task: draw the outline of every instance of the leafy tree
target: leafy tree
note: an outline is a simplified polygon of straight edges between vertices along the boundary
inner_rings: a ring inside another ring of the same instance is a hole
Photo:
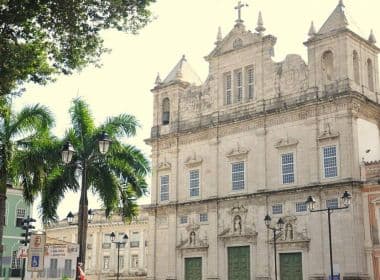
[[[137,214],[137,208],[136,199],[147,193],[147,185],[145,177],[149,171],[149,162],[141,152],[133,146],[121,142],[121,137],[129,137],[135,135],[138,123],[132,115],[123,114],[108,118],[101,126],[96,127],[88,105],[82,99],[75,99],[70,110],[72,127],[68,129],[63,140],[59,141],[55,139],[48,141],[37,139],[34,143],[37,148],[33,148],[36,154],[26,153],[19,158],[18,162],[38,162],[44,159],[48,164],[48,176],[45,185],[26,184],[25,197],[31,202],[40,190],[42,194],[41,207],[43,222],[55,221],[57,217],[56,209],[67,191],[81,191],[81,200],[79,208],[79,214],[84,213],[84,220],[79,219],[78,238],[80,242],[81,262],[84,263],[85,257],[83,247],[86,243],[87,229],[87,214],[88,210],[87,189],[98,194],[106,211],[106,215],[110,215],[114,211],[119,211],[126,219],[130,219]],[[70,163],[66,165],[60,159],[60,149],[68,140],[76,150]],[[111,145],[107,153],[103,156],[98,150],[98,140],[104,131],[112,141]],[[32,181],[28,177],[30,173],[30,168],[27,164],[18,170],[26,182]],[[79,170],[82,176],[78,176]],[[41,149],[45,151],[40,153]]]
[[[18,154],[22,152],[27,155],[29,151],[29,143],[37,140],[46,138],[48,135],[48,129],[51,128],[54,122],[50,112],[46,107],[39,105],[27,106],[17,113],[12,112],[12,103],[10,97],[0,97],[0,109],[3,117],[0,121],[0,217],[5,217],[5,203],[7,188],[9,185],[18,183],[20,178],[17,172],[17,166],[20,164]],[[32,165],[34,169],[29,170],[30,185],[39,185],[41,182],[40,178],[43,178],[41,170],[42,165],[40,165],[36,162],[28,162],[27,165]],[[4,223],[4,219],[0,219],[0,244],[2,244],[2,240]],[[0,258],[2,251],[0,250]]]
[[[0,0],[0,96],[12,93],[21,90],[21,86],[26,82],[32,82],[44,84],[53,79],[55,73],[69,74],[76,69],[80,69],[89,64],[97,64],[101,54],[105,52],[101,35],[101,30],[114,29],[127,32],[135,33],[150,21],[151,14],[148,8],[154,0],[67,0],[63,1],[51,0],[30,0],[26,1],[14,0]]]

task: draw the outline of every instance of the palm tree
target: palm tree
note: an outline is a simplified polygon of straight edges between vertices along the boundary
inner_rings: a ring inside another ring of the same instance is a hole
[[[72,127],[67,130],[66,134],[60,143],[55,140],[42,143],[48,147],[44,154],[51,167],[46,185],[39,189],[33,189],[34,185],[27,192],[26,197],[33,198],[35,193],[40,190],[42,194],[41,203],[42,218],[44,223],[57,220],[57,206],[67,191],[81,191],[79,210],[78,229],[78,240],[80,252],[79,262],[84,266],[88,216],[88,208],[87,191],[90,190],[94,193],[98,194],[106,211],[106,215],[110,215],[113,211],[118,210],[126,219],[130,219],[137,214],[137,208],[136,199],[147,193],[147,185],[145,177],[149,171],[149,163],[145,156],[135,147],[121,142],[122,137],[134,136],[139,125],[137,121],[133,116],[126,114],[110,117],[102,124],[96,127],[88,105],[82,99],[74,99],[70,112]],[[62,163],[59,157],[60,153],[58,147],[65,144],[75,148],[75,152],[71,161],[67,164]],[[98,140],[105,132],[112,142],[107,154],[103,155],[98,150]],[[54,154],[55,159],[47,158]],[[79,177],[82,178],[79,184]],[[80,176],[77,175],[80,170]]]
[[[29,143],[48,136],[48,131],[54,123],[53,118],[49,110],[44,106],[39,105],[27,106],[17,113],[12,112],[12,99],[9,97],[1,97],[0,100],[0,217],[5,217],[5,203],[7,186],[12,184],[19,185],[20,179],[17,169],[20,164],[18,155],[21,151],[26,155],[29,151]],[[32,179],[29,182],[30,185],[37,185],[41,183],[43,178],[47,178],[39,164],[33,163],[34,170],[29,169],[28,177]],[[0,219],[0,244],[2,244],[2,240],[4,223],[4,219]],[[25,162],[26,165],[31,165],[31,162]],[[2,253],[0,253],[1,258]]]

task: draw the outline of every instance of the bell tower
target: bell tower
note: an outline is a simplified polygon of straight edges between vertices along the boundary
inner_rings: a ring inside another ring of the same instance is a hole
[[[345,6],[342,0],[340,0],[338,4],[332,13],[321,27],[317,33],[313,22],[310,28],[308,40],[304,43],[308,49],[309,73],[309,84],[324,90],[330,87],[341,87],[347,85],[354,90],[363,94],[374,101],[378,101],[377,94],[379,90],[378,71],[378,54],[380,50],[376,45],[376,40],[372,30],[368,39],[363,38],[359,34],[352,30],[345,13]]]

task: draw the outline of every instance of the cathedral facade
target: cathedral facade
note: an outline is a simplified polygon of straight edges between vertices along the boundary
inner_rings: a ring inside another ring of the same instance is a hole
[[[282,62],[275,62],[273,58],[276,36],[266,34],[260,13],[255,32],[247,30],[240,16],[241,4],[237,6],[239,16],[232,30],[224,38],[219,31],[214,48],[206,58],[209,65],[209,73],[206,81],[202,83],[184,56],[163,81],[158,76],[152,92],[154,96],[154,113],[151,137],[145,141],[152,147],[152,200],[149,208],[149,246],[148,279],[223,280],[259,280],[280,279],[329,280],[330,271],[329,230],[326,212],[310,212],[305,202],[310,195],[316,199],[316,209],[332,209],[331,225],[333,268],[335,279],[375,279],[379,264],[373,246],[368,214],[368,202],[363,195],[363,159],[369,151],[379,154],[380,107],[379,102],[378,48],[373,32],[367,40],[351,30],[345,13],[343,1],[341,0],[318,32],[312,24],[305,46],[309,55],[306,63],[299,55],[289,54]],[[279,227],[278,219],[284,223],[275,236],[263,221],[267,214],[272,218],[272,227]],[[340,199],[346,190],[352,195],[351,204],[347,209],[333,210],[344,207]],[[370,150],[366,137],[375,134]]]

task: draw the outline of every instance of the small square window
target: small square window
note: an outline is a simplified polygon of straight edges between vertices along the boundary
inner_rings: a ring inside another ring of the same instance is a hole
[[[297,202],[296,205],[296,212],[298,213],[302,212],[306,212],[307,210],[307,206],[305,202]]]
[[[201,213],[199,216],[200,223],[201,222],[207,222],[208,220],[208,214],[206,213]]]
[[[330,199],[326,200],[326,208],[335,209],[339,207],[338,199],[336,198],[332,199]]]
[[[181,216],[180,219],[180,224],[186,224],[188,220],[187,216]]]
[[[281,204],[275,204],[277,205],[273,205],[272,208],[272,214],[282,214],[283,212],[283,205]]]

